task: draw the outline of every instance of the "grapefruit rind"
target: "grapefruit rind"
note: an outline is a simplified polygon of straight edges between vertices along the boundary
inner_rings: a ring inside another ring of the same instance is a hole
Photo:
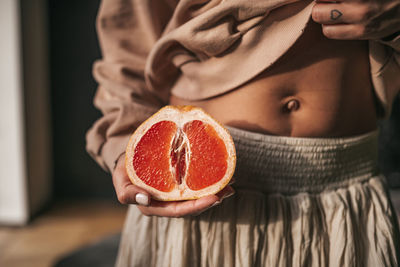
[[[132,183],[142,188],[151,194],[154,199],[165,201],[172,201],[196,199],[209,195],[216,194],[226,186],[230,181],[234,173],[236,162],[236,153],[234,143],[232,138],[228,131],[223,126],[201,109],[193,106],[165,106],[140,125],[132,135],[127,146],[125,162],[127,173]],[[177,126],[181,128],[188,122],[195,120],[200,120],[205,123],[210,124],[215,130],[220,138],[224,141],[227,152],[227,169],[225,174],[218,182],[203,189],[197,190],[192,190],[185,185],[176,185],[177,189],[170,192],[163,192],[145,184],[137,175],[132,165],[135,148],[142,137],[154,124],[164,120],[171,121],[177,124]]]

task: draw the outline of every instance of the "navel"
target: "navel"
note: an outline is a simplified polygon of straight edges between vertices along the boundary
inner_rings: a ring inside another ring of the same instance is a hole
[[[300,107],[300,102],[296,99],[291,99],[285,103],[284,107],[284,111],[288,112],[292,112],[298,110]]]

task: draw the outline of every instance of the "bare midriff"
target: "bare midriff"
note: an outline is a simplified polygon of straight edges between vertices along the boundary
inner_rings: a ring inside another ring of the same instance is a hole
[[[225,94],[201,101],[190,101],[171,96],[170,103],[174,105],[194,105],[202,108],[223,124],[251,131],[275,135],[305,137],[327,137],[350,136],[364,133],[375,129],[377,121],[373,91],[370,76],[368,53],[368,45],[366,41],[344,41],[328,39],[322,35],[321,25],[310,22],[304,33],[289,51],[272,66],[245,84]]]

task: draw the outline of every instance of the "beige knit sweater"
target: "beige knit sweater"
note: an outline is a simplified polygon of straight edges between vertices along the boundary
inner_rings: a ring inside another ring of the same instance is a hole
[[[301,35],[310,19],[313,1],[306,0],[125,0],[103,0],[98,14],[97,27],[103,58],[94,64],[94,75],[99,85],[94,102],[104,115],[96,121],[87,134],[87,149],[93,158],[106,170],[112,171],[119,156],[123,153],[130,134],[139,124],[162,106],[167,104],[170,94],[189,100],[198,100],[214,96],[235,89],[270,66],[289,49]],[[383,108],[385,118],[390,114],[392,101],[400,89],[400,35],[387,43],[377,40],[369,40],[371,76],[377,97]]]

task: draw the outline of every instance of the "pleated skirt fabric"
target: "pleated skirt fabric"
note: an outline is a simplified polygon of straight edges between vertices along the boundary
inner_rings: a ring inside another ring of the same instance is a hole
[[[272,136],[249,132],[233,128],[228,128],[233,137],[237,151],[237,168],[235,174],[235,194],[218,205],[197,216],[189,216],[182,218],[149,217],[142,215],[135,206],[130,205],[122,236],[116,267],[136,266],[175,267],[256,267],[260,266],[283,267],[318,266],[341,267],[345,266],[377,267],[384,266],[397,267],[400,259],[400,239],[397,219],[389,198],[384,178],[379,172],[377,165],[377,131],[355,137],[339,138],[297,138]]]

